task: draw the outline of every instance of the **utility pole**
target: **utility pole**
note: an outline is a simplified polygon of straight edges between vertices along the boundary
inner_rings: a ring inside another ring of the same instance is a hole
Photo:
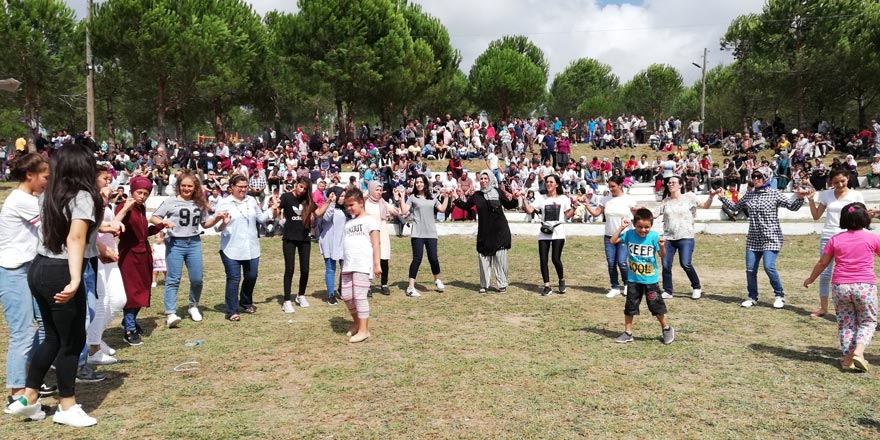
[[[87,105],[87,128],[91,133],[93,137],[96,136],[95,131],[95,103],[94,80],[94,70],[93,59],[90,41],[90,31],[87,27],[86,36],[86,69],[87,75],[86,79]],[[91,21],[93,5],[93,0],[88,0],[87,5],[87,26],[91,27]]]
[[[705,111],[706,89],[706,76],[707,54],[707,48],[704,48],[703,58],[702,63],[702,85],[701,108],[701,125],[700,123],[701,135],[704,131],[705,121]]]

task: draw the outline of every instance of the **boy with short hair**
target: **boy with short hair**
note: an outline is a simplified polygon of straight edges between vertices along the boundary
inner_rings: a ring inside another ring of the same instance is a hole
[[[624,309],[625,321],[625,331],[615,339],[615,343],[628,343],[633,341],[632,326],[634,316],[639,315],[639,306],[644,295],[649,309],[661,325],[663,344],[668,345],[674,341],[675,336],[674,329],[668,324],[666,319],[667,309],[658,284],[659,279],[657,257],[665,257],[665,238],[661,238],[657,232],[651,230],[653,223],[654,217],[651,211],[645,208],[640,208],[633,214],[633,229],[626,230],[629,226],[629,222],[625,219],[609,240],[611,244],[616,244],[622,241],[626,244],[628,255],[628,292]]]

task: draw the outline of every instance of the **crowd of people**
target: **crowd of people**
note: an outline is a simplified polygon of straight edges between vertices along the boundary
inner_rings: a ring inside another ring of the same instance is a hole
[[[52,420],[72,426],[90,426],[98,423],[75,402],[75,382],[101,381],[104,376],[89,366],[114,364],[116,352],[102,338],[114,315],[122,313],[123,342],[136,346],[144,343],[137,313],[149,306],[157,272],[167,272],[162,303],[168,329],[180,326],[177,297],[184,266],[190,276],[186,316],[199,323],[203,276],[202,230],[214,228],[220,233],[219,255],[225,271],[225,318],[232,323],[257,312],[253,296],[261,258],[260,235],[281,235],[284,264],[282,313],[310,307],[307,297],[312,243],[317,242],[324,264],[327,305],[336,305],[341,298],[353,318],[348,340],[354,344],[369,339],[369,302],[373,292],[389,296],[390,224],[395,222],[398,236],[410,227],[411,259],[405,296],[421,297],[415,283],[426,252],[436,291],[443,291],[437,221],[477,219],[476,249],[480,278],[478,293],[488,293],[493,272],[497,292],[507,292],[511,233],[504,211],[520,209],[536,221],[542,296],[567,293],[563,261],[566,222],[605,219],[604,244],[609,276],[608,298],[625,296],[624,331],[614,342],[633,342],[633,321],[643,297],[660,324],[663,344],[673,343],[676,333],[668,321],[665,301],[673,298],[672,270],[676,256],[691,285],[691,299],[701,299],[702,285],[693,263],[696,209],[708,208],[717,196],[730,219],[745,211],[749,222],[745,260],[748,296],[741,307],[750,308],[758,302],[757,269],[761,260],[775,294],[774,308],[785,307],[784,289],[775,265],[783,240],[777,209],[798,210],[807,200],[813,219],[826,218],[819,246],[821,258],[805,286],[820,278],[818,318],[829,312],[828,297],[832,296],[837,312],[844,369],[868,370],[863,355],[876,327],[876,282],[873,276],[873,255],[880,255],[880,242],[862,232],[874,215],[852,184],[858,182],[853,157],[829,167],[815,180],[780,172],[787,167],[802,174],[793,158],[804,154],[818,164],[829,149],[786,145],[785,138],[761,148],[744,140],[731,149],[722,146],[723,167],[712,160],[713,144],[700,135],[699,120],[684,127],[673,118],[649,136],[643,118],[620,116],[618,125],[605,118],[568,123],[515,119],[510,124],[436,118],[424,126],[416,119],[394,134],[377,137],[364,123],[357,139],[338,146],[327,136],[297,132],[280,139],[273,133],[234,144],[186,145],[145,140],[132,148],[104,148],[86,135],[43,143],[37,153],[16,152],[8,176],[20,184],[7,199],[0,214],[0,293],[10,332],[6,377],[10,395],[6,411],[36,420],[44,418],[39,397],[57,392],[60,404]],[[571,143],[587,141],[602,149],[597,138],[617,129],[634,143],[659,141],[657,158],[571,158]],[[636,182],[652,181],[662,201],[654,210],[641,206],[627,191]],[[55,365],[58,384],[55,388],[43,384],[48,368]],[[147,213],[147,200],[154,195],[166,196],[155,211]],[[654,219],[663,218],[662,235],[652,230]],[[464,162],[481,170],[472,181]],[[441,172],[429,170],[431,161],[447,164]],[[297,257],[300,269],[295,295],[293,281]],[[755,158],[766,149],[775,153],[771,159]],[[594,194],[601,183],[607,188],[602,198]],[[551,283],[550,262],[556,271],[556,287]],[[343,170],[353,171],[345,182]]]

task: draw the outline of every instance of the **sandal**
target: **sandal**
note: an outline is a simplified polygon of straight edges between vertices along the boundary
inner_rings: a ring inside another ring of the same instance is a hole
[[[480,288],[478,291],[478,293],[483,294],[487,293],[487,290],[484,288]]]
[[[507,288],[506,287],[502,287],[498,289],[499,293],[503,293],[502,294],[507,292]]]
[[[244,313],[251,314],[257,313],[256,312],[256,307],[252,305],[244,309]]]
[[[226,317],[227,320],[233,322],[239,322],[240,320],[240,315],[236,314],[233,314]]]
[[[824,312],[820,310],[817,310],[817,311],[810,314],[809,316],[812,318],[817,318],[825,316],[827,313],[827,311]]]
[[[854,356],[852,360],[853,366],[859,371],[863,372],[867,372],[869,368],[869,364],[867,360],[866,361],[863,357],[855,356]]]

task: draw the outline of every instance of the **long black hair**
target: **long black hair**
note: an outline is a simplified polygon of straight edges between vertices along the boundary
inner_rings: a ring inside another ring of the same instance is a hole
[[[87,192],[94,202],[94,220],[89,226],[88,231],[89,235],[99,225],[103,217],[103,201],[97,188],[97,174],[96,161],[90,150],[81,144],[65,145],[53,155],[50,162],[50,175],[48,185],[45,192],[41,214],[42,220],[43,244],[51,252],[59,254],[63,251],[71,225],[71,203],[81,191]]]
[[[431,185],[427,178],[424,174],[418,174],[413,182],[413,196],[419,195],[423,197],[428,200],[432,200],[433,198],[431,189]],[[423,193],[419,194],[415,184],[415,180],[423,180],[424,186]]]

